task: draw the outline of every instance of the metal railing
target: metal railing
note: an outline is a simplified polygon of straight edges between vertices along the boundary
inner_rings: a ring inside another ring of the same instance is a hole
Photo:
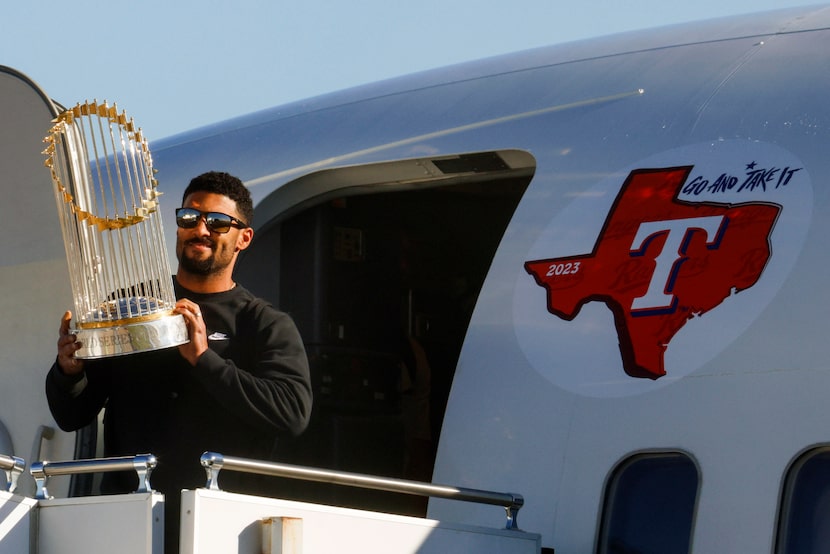
[[[201,458],[201,463],[207,473],[206,489],[219,490],[218,478],[219,471],[223,469],[273,476],[320,482],[400,493],[456,500],[501,506],[505,508],[507,517],[506,529],[517,529],[517,513],[524,503],[522,495],[427,483],[394,478],[388,478],[362,474],[330,470],[234,457],[206,451]]]
[[[502,506],[507,513],[506,529],[518,529],[517,520],[518,511],[524,504],[524,498],[518,494],[467,488],[385,477],[227,456],[212,452],[205,452],[201,457],[201,463],[207,474],[206,489],[219,490],[218,475],[222,469],[273,476],[414,495]],[[133,456],[52,462],[41,461],[31,464],[30,471],[36,483],[36,499],[50,499],[47,487],[48,478],[54,476],[102,472],[135,470],[138,475],[138,486],[136,492],[151,492],[150,475],[158,460],[151,453]],[[7,480],[16,484],[17,476],[25,469],[25,462],[19,458],[12,458],[0,455],[0,468],[12,473]]]
[[[31,465],[30,472],[34,478],[37,486],[36,499],[50,499],[46,486],[48,478],[52,476],[102,472],[135,470],[138,475],[138,486],[136,492],[152,492],[149,479],[151,471],[157,466],[157,458],[151,454],[144,454],[133,456],[52,462],[48,461],[35,462]]]
[[[17,486],[19,476],[25,471],[25,462],[22,458],[0,454],[0,468],[5,472],[5,481],[4,490],[8,492],[14,492]]]

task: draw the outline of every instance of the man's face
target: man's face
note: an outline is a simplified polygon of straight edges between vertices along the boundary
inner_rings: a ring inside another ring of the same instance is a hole
[[[192,274],[206,276],[219,273],[232,266],[239,250],[244,249],[249,241],[242,229],[233,227],[226,233],[213,232],[206,226],[204,218],[200,218],[195,228],[187,229],[177,228],[176,251],[180,269]],[[221,212],[241,219],[234,201],[223,195],[205,192],[196,192],[186,197],[182,207],[194,208],[202,212]]]

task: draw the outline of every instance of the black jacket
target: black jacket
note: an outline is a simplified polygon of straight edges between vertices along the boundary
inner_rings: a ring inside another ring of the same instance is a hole
[[[300,336],[292,319],[240,286],[226,292],[205,295],[189,291],[176,284],[177,297],[190,299],[199,305],[209,336],[209,348],[193,368],[181,357],[177,348],[86,361],[83,377],[67,377],[55,363],[46,377],[46,393],[51,411],[58,425],[65,431],[77,430],[92,422],[104,406],[104,444],[106,457],[151,453],[157,457],[158,465],[149,479],[153,488],[175,499],[182,488],[192,489],[205,486],[206,476],[199,462],[202,453],[209,450],[227,455],[260,459],[274,459],[277,436],[296,436],[306,428],[311,413],[312,399],[308,362]],[[107,493],[134,491],[137,482],[134,474],[104,474],[102,490]],[[256,492],[245,486],[244,476],[224,473],[219,479],[223,489],[239,492]]]

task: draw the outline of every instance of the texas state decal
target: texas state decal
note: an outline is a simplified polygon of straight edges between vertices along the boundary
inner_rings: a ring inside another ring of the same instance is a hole
[[[590,395],[614,396],[648,390],[699,369],[740,336],[776,294],[792,267],[806,236],[812,206],[812,189],[806,169],[792,155],[771,145],[727,140],[663,153],[614,175],[582,194],[574,194],[568,206],[549,222],[523,264],[527,282],[517,288],[513,315],[524,323],[517,326],[517,337],[527,356],[539,372],[559,385]]]

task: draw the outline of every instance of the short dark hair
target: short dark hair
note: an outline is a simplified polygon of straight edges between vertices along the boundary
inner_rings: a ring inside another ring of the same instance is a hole
[[[235,202],[239,214],[246,224],[251,225],[254,215],[254,211],[250,192],[240,179],[225,172],[210,171],[193,178],[185,190],[182,197],[182,205],[189,195],[196,192],[205,192],[218,194],[226,196]]]

